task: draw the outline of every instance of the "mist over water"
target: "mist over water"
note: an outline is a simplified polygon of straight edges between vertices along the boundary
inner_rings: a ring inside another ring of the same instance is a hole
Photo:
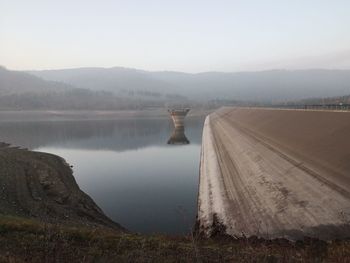
[[[73,168],[74,175],[81,189],[91,196],[94,200],[110,218],[132,231],[144,233],[152,233],[157,232],[175,234],[187,233],[193,225],[195,219],[197,198],[200,146],[204,117],[187,117],[185,124],[185,134],[190,143],[186,145],[171,145],[167,143],[174,131],[173,124],[169,118],[134,118],[118,120],[58,121],[0,122],[0,139],[4,141],[34,150],[52,153],[63,157]]]

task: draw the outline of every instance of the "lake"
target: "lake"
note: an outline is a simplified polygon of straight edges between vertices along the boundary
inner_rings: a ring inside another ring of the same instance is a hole
[[[0,141],[6,142],[33,150],[56,154],[64,158],[69,164],[73,165],[73,173],[81,189],[93,198],[99,207],[113,220],[132,231],[148,234],[153,233],[181,234],[188,233],[193,226],[197,210],[197,200],[200,148],[204,117],[187,117],[185,123],[185,136],[174,132],[173,124],[169,118],[146,118],[130,117],[126,119],[109,120],[27,121],[0,122]],[[172,135],[171,142],[179,143],[186,137],[190,143],[182,145],[167,144]]]

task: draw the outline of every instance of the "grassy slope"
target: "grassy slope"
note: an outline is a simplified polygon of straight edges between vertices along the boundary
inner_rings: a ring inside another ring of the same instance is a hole
[[[350,256],[350,241],[341,241],[328,243],[317,241],[307,241],[296,243],[291,243],[284,241],[261,241],[252,239],[248,240],[233,240],[201,239],[189,236],[173,237],[158,235],[147,236],[134,234],[121,234],[107,228],[81,228],[41,223],[32,219],[25,219],[18,217],[0,216],[0,262],[138,262],[349,262]]]

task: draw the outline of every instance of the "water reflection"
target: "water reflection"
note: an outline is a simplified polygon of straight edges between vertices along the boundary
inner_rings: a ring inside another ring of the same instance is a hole
[[[173,132],[167,143],[170,144],[189,144],[190,142],[187,138],[184,131],[185,131],[184,126],[177,126],[179,127],[175,127]]]
[[[196,200],[198,189],[198,175],[201,137],[204,117],[198,118],[187,117],[185,121],[186,127],[186,136],[183,130],[173,130],[173,122],[168,118],[135,118],[115,120],[63,121],[0,122],[0,140],[31,149],[60,155],[73,165],[74,175],[81,189],[90,195],[109,217],[132,231],[146,233],[159,232],[177,234],[188,232],[195,219],[196,213]],[[172,143],[191,141],[191,145],[182,145],[178,147],[173,147],[165,143],[169,139]],[[185,213],[185,222],[183,212],[179,213],[179,206]]]
[[[149,118],[147,119],[134,118],[130,119],[111,120],[67,121],[43,121],[21,122],[0,122],[0,141],[6,142],[31,149],[48,146],[57,146],[74,149],[105,150],[124,151],[152,146],[156,145],[161,146],[168,140],[171,133],[175,133],[171,120],[164,118]],[[201,138],[202,125],[204,118],[186,118],[186,131],[188,139],[194,144],[200,144]]]

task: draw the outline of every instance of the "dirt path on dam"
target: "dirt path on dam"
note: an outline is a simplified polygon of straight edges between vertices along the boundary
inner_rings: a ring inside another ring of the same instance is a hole
[[[198,219],[201,231],[208,235],[214,230],[212,225],[223,224],[227,233],[233,236],[260,236],[266,238],[279,238],[298,239],[308,236],[325,239],[350,237],[350,171],[349,166],[350,158],[350,113],[330,112],[297,112],[277,110],[224,108],[208,116],[206,120],[203,133],[198,210]]]

